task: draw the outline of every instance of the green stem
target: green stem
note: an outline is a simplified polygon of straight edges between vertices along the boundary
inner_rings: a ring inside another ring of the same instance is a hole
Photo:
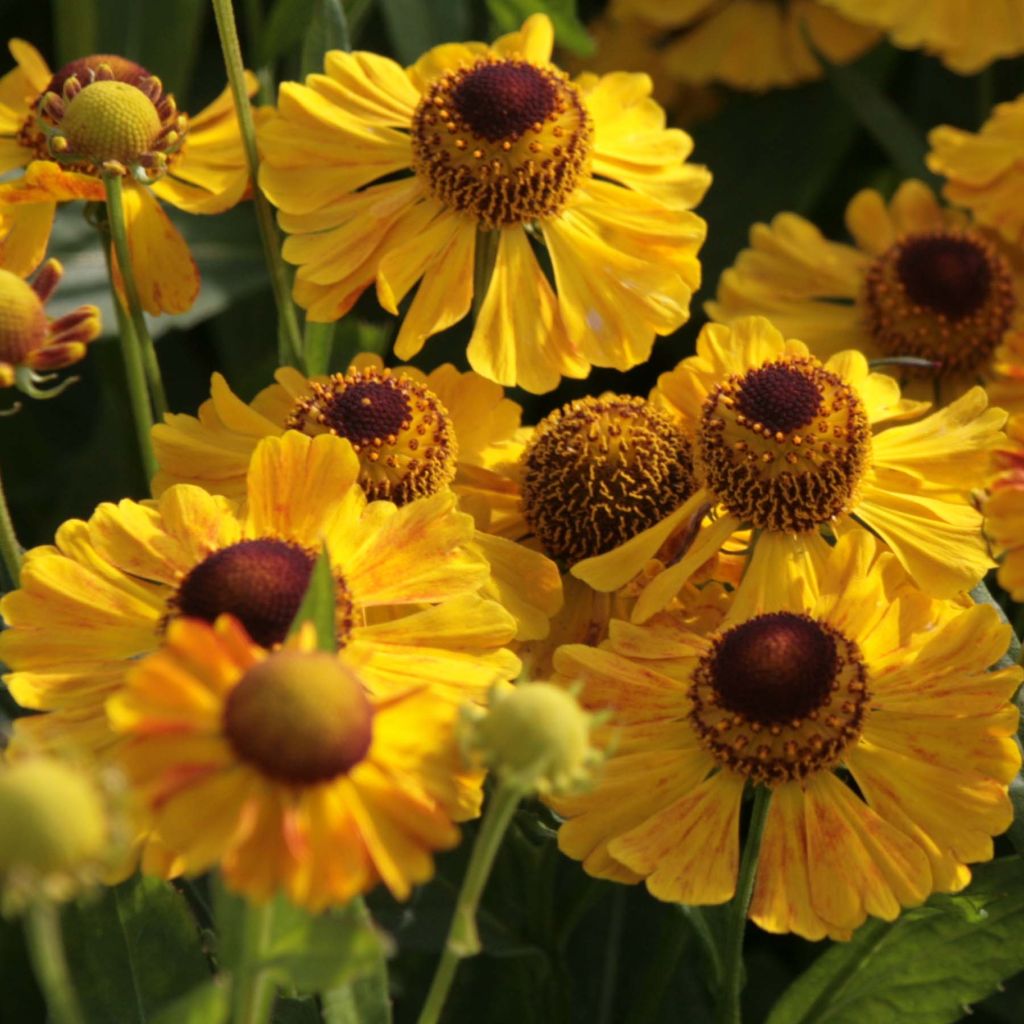
[[[232,1024],[269,1024],[276,993],[276,985],[270,973],[261,965],[266,957],[272,933],[273,903],[257,905],[246,903],[243,937],[242,963],[239,968],[237,980],[232,990]]]
[[[119,341],[127,379],[128,391],[139,451],[148,484],[157,471],[157,465],[152,446],[151,435],[153,415],[141,348],[133,323],[123,307],[115,284],[110,249],[113,243],[121,268],[130,264],[124,227],[120,177],[111,175],[103,177],[107,192],[106,217],[100,226],[114,306],[119,324]],[[120,215],[120,243],[114,224],[115,218]]]
[[[753,891],[759,852],[772,790],[762,786],[756,786],[751,817],[738,875],[736,892],[730,906],[730,917],[724,949],[723,978],[719,996],[718,1024],[742,1024],[741,995],[744,982],[743,944],[747,915]]]
[[[279,318],[279,359],[282,365],[295,365],[303,347],[296,311],[291,299],[288,274],[280,254],[279,240],[272,210],[258,183],[259,160],[254,121],[247,91],[240,44],[231,0],[212,0],[225,66],[235,105],[251,180],[254,203],[265,257],[270,276]]]
[[[61,931],[59,912],[56,906],[49,902],[36,902],[25,913],[25,926],[28,952],[35,976],[44,996],[52,1024],[86,1024],[74,987],[67,961]]]
[[[418,1019],[418,1024],[434,1024],[438,1021],[460,960],[475,955],[481,947],[475,921],[479,902],[499,848],[523,793],[520,788],[507,782],[498,785],[485,812],[462,883],[443,952],[424,1005]]]
[[[123,202],[122,179],[117,175],[105,175],[104,180],[106,191],[109,229],[116,253],[127,302],[127,312],[130,317],[135,335],[141,348],[145,374],[153,409],[158,420],[162,420],[168,409],[163,383],[154,345],[145,322],[127,239],[127,233]]]
[[[3,486],[2,477],[0,477],[0,558],[11,584],[12,589],[17,587],[19,582],[22,559],[22,549],[17,539]]]
[[[723,966],[721,954],[703,907],[680,904],[678,907],[681,917],[687,921],[696,936],[707,959],[709,968],[711,972],[711,985],[714,990],[721,986],[723,975]]]
[[[500,231],[477,229],[474,257],[472,308],[472,319],[475,326],[490,283],[496,261],[500,239]]]
[[[314,322],[307,320],[305,324],[303,355],[304,371],[308,378],[326,374],[330,366],[336,324]]]

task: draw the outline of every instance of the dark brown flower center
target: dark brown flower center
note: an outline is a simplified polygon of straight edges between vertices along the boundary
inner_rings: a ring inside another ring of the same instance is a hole
[[[606,395],[573,401],[546,417],[538,426],[523,456],[522,500],[524,517],[551,557],[571,565],[583,559],[609,551],[665,517],[685,501],[695,490],[689,440],[664,414],[639,397]]]
[[[823,702],[829,691],[836,673],[836,647],[834,639],[811,619],[789,613],[775,613],[762,615],[730,630],[721,640],[712,663],[711,674],[723,707],[765,724],[777,723],[804,717]]]
[[[411,129],[414,168],[429,192],[452,209],[473,215],[481,228],[488,230],[559,214],[578,183],[589,175],[593,123],[578,90],[557,68],[537,66],[522,60],[489,58],[444,74],[429,86],[414,114]]]
[[[870,459],[871,430],[862,402],[852,387],[813,358],[785,358],[729,377],[715,388],[705,402],[694,452],[695,472],[720,503],[742,521],[760,529],[794,533],[814,530],[852,508]]]
[[[736,408],[754,423],[758,423],[773,433],[780,432],[786,433],[809,425],[819,413],[823,396],[816,383],[804,373],[783,363],[774,363],[752,371],[745,376],[736,396]]]
[[[247,671],[227,700],[223,722],[225,734],[238,755],[270,778],[292,785],[310,785],[327,781],[345,773],[365,758],[372,741],[373,710],[356,676],[332,654],[279,651]]]
[[[716,637],[691,678],[689,719],[703,745],[719,763],[759,783],[774,785],[803,778],[836,765],[846,748],[859,736],[868,707],[866,667],[856,644],[828,624],[800,613],[779,612],[763,614],[738,625]]]
[[[394,375],[387,369],[370,368],[332,375],[326,382],[310,381],[310,394],[296,402],[285,426],[311,434],[325,431],[350,441],[361,462],[360,485],[371,500],[388,500],[398,504],[433,494],[450,484],[455,476],[458,447],[452,421],[442,402],[424,384],[405,375]]]
[[[212,624],[220,614],[228,613],[239,619],[255,643],[268,648],[283,642],[294,619],[309,583],[314,562],[313,554],[296,544],[272,538],[242,541],[214,552],[192,569],[180,585],[174,603],[177,614],[202,619]]]
[[[454,110],[474,135],[491,142],[519,137],[532,127],[542,125],[557,107],[558,93],[554,83],[534,65],[518,60],[482,64],[459,80],[450,94]]]
[[[990,240],[974,230],[947,229],[906,235],[873,262],[866,273],[860,301],[868,331],[885,355],[914,357],[933,361],[939,374],[970,373],[983,369],[1013,323],[1017,305],[1013,275],[1009,262]]]

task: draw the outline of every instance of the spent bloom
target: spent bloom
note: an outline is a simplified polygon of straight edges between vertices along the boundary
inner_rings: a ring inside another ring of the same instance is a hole
[[[15,38],[9,45],[17,66],[0,79],[0,175],[20,169],[25,173],[0,187],[0,265],[25,276],[40,263],[45,252],[58,202],[77,200],[104,202],[103,174],[122,177],[127,235],[142,306],[151,314],[182,312],[190,308],[199,290],[199,275],[186,243],[162,208],[158,199],[191,214],[221,213],[242,199],[248,187],[248,174],[232,100],[227,89],[194,119],[181,112],[158,78],[139,64],[115,55],[94,55],[75,60],[53,73],[32,45]]]
[[[261,186],[278,209],[286,260],[298,266],[293,296],[314,323],[337,321],[374,282],[380,304],[393,314],[418,283],[394,344],[397,357],[409,360],[430,336],[461,320],[478,304],[467,356],[472,369],[490,380],[540,393],[555,388],[562,376],[585,377],[591,365],[628,369],[648,358],[656,335],[670,334],[688,318],[691,295],[701,281],[697,254],[706,226],[692,211],[711,181],[706,169],[685,163],[693,142],[680,129],[666,129],[664,111],[650,98],[651,82],[647,74],[584,74],[572,81],[550,61],[554,33],[548,17],[534,14],[520,29],[488,45],[476,42],[436,46],[407,69],[375,53],[330,51],[322,73],[281,85],[277,114],[261,126]],[[543,238],[555,285],[541,268],[536,246]]]
[[[45,305],[59,283],[64,270],[57,259],[49,259],[30,283],[11,271],[0,267],[0,388],[15,386],[32,397],[45,397],[58,393],[62,386],[49,390],[40,390],[37,385],[46,381],[49,372],[69,366],[84,358],[87,344],[99,336],[101,328],[99,312],[95,306],[85,305],[54,320],[46,316]]]

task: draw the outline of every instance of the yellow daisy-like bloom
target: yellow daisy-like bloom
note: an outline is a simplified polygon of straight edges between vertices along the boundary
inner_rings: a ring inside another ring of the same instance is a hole
[[[271,649],[283,641],[307,587],[316,556],[326,542],[337,584],[337,640],[375,692],[393,692],[426,685],[456,703],[483,698],[495,680],[515,677],[519,661],[501,647],[515,635],[515,622],[499,605],[476,594],[490,573],[486,560],[472,549],[473,519],[454,510],[455,495],[443,492],[399,508],[388,502],[368,503],[357,483],[360,462],[348,442],[329,435],[314,438],[292,431],[262,441],[252,456],[245,507],[191,485],[172,486],[155,501],[100,505],[89,521],[71,520],[59,529],[55,544],[27,552],[18,589],[0,600],[0,610],[10,628],[0,634],[0,659],[14,670],[5,679],[20,705],[50,713],[17,720],[16,732],[45,747],[51,739],[99,753],[113,741],[102,708],[107,698],[120,690],[133,661],[161,646],[169,624],[181,616],[214,621],[222,612],[236,615],[255,642]]]
[[[736,889],[742,798],[748,783],[772,788],[749,917],[765,930],[845,940],[869,915],[889,920],[936,892],[957,892],[971,880],[967,864],[992,858],[992,838],[1008,828],[1013,813],[1006,789],[1022,763],[1014,737],[1019,714],[1009,700],[1023,677],[1020,667],[986,671],[1005,652],[1012,633],[991,608],[934,600],[918,591],[890,553],[878,553],[875,539],[862,531],[842,538],[823,560],[817,579],[785,571],[745,614],[733,607],[711,634],[692,629],[679,612],[666,613],[642,628],[617,621],[601,650],[578,645],[560,648],[555,661],[564,679],[581,682],[584,707],[611,710],[618,741],[594,791],[551,802],[565,818],[558,845],[594,875],[628,883],[642,880],[659,899],[691,905],[729,901]]]
[[[887,205],[878,191],[862,190],[847,204],[846,223],[855,245],[829,241],[808,221],[793,213],[778,214],[769,225],[755,224],[750,233],[751,247],[741,252],[732,268],[722,274],[716,299],[706,305],[710,317],[726,323],[748,314],[763,314],[788,336],[799,337],[823,360],[846,348],[859,348],[870,360],[911,356],[932,361],[944,397],[953,397],[993,371],[997,348],[1024,328],[1024,286],[1019,259],[985,229],[974,226],[962,212],[943,208],[927,185],[913,179],[902,184]],[[923,381],[933,370],[900,370],[905,378]]]
[[[998,578],[1000,584],[1016,602],[1024,602],[1024,414],[1017,414],[1011,418],[1007,427],[1008,443],[994,453],[994,465],[996,474],[989,485],[989,494],[984,505],[986,531],[992,540],[1000,560]]]
[[[351,666],[347,658],[296,646],[270,653],[252,641],[235,619],[225,614],[212,625],[192,619],[177,620],[169,627],[165,646],[135,667],[108,706],[112,728],[123,738],[117,757],[151,816],[156,834],[177,857],[182,872],[197,875],[219,864],[229,886],[262,903],[282,889],[293,902],[314,911],[345,902],[381,882],[400,900],[433,873],[432,851],[454,846],[460,837],[452,819],[465,816],[459,781],[462,770],[453,727],[459,711],[451,702],[436,699],[424,685],[396,689]]]
[[[47,318],[45,304],[58,285],[63,273],[62,264],[51,258],[40,270],[31,284],[10,271],[0,268],[0,388],[14,386],[34,397],[48,396],[56,391],[42,391],[35,386],[44,379],[40,374],[70,366],[84,358],[87,344],[100,334],[101,326],[98,308],[89,304],[56,319]]]
[[[1024,53],[1024,0],[999,0],[981,3],[969,0],[877,0],[866,4],[863,0],[819,0],[854,21],[885,31],[894,44],[905,49],[920,49],[939,58],[945,66],[962,75],[970,75],[981,71],[995,60]]]
[[[929,169],[947,179],[942,192],[950,202],[969,209],[977,222],[997,230],[1012,245],[1020,246],[1024,241],[1024,208],[1020,199],[1024,186],[1024,95],[1012,101],[996,105],[977,134],[944,124],[932,129],[928,137],[931,150],[926,159]]]
[[[814,0],[785,0],[769,3],[758,0],[614,0],[610,10],[623,19],[636,18],[665,35],[672,33],[660,48],[659,68],[677,81],[688,84],[719,82],[738,89],[760,91],[797,84],[822,77],[822,67],[808,46],[803,32],[808,34],[816,47],[833,64],[849,63],[872,46],[879,37],[878,30],[861,26],[826,8]]]
[[[409,366],[388,370],[377,355],[357,355],[346,373],[308,379],[293,368],[281,368],[274,374],[278,382],[264,389],[247,405],[234,395],[221,375],[212,376],[211,398],[200,407],[197,417],[173,414],[153,430],[154,449],[161,468],[152,482],[155,495],[176,483],[195,483],[210,492],[244,500],[249,461],[260,440],[295,428],[313,437],[327,432],[349,440],[360,460],[359,484],[371,499],[385,499],[400,505],[466,482],[470,492],[477,474],[484,474],[514,440],[520,422],[521,408],[503,395],[501,387],[471,372],[461,373],[448,363],[427,374]],[[487,529],[489,510],[479,494],[464,495],[464,503],[483,525],[472,543],[490,562],[493,576],[484,589],[516,616],[520,641],[547,636],[549,619],[562,607],[562,592],[558,568],[547,558]]]
[[[0,265],[25,276],[43,259],[58,202],[74,200],[105,201],[102,174],[122,174],[127,235],[142,306],[151,314],[183,312],[192,306],[199,289],[199,275],[186,243],[153,196],[191,214],[221,213],[242,199],[248,186],[248,173],[232,100],[228,89],[192,120],[182,113],[156,76],[132,61],[111,54],[79,58],[53,74],[36,49],[18,38],[8,44],[18,66],[0,79],[0,175],[24,168],[24,176],[0,187]],[[255,77],[249,78],[250,94],[256,91]]]
[[[395,341],[395,354],[404,361],[416,354],[429,336],[459,321],[469,312],[475,289],[483,289],[467,356],[473,369],[489,380],[538,392],[554,389],[562,376],[585,377],[591,365],[626,369],[648,359],[655,335],[669,334],[688,319],[691,294],[700,284],[699,250],[707,226],[692,211],[711,181],[706,169],[685,163],[693,142],[679,129],[665,129],[665,112],[650,98],[651,82],[646,74],[583,75],[571,82],[550,60],[554,32],[547,16],[537,15],[494,43],[448,44],[434,48],[408,69],[374,53],[329,51],[324,74],[281,85],[277,114],[261,127],[261,185],[280,213],[285,259],[299,266],[293,295],[313,322],[331,322],[343,315],[374,280],[382,307],[397,315],[401,301],[420,282]],[[531,239],[542,238],[554,273],[554,289],[539,264]],[[474,280],[474,266],[484,271],[483,245],[496,252],[489,280]]]
[[[988,407],[985,391],[976,387],[944,409],[922,418],[928,404],[904,400],[894,378],[870,371],[865,357],[857,351],[839,352],[822,364],[801,341],[787,340],[763,317],[748,317],[729,326],[708,324],[697,340],[697,353],[660,378],[652,397],[693,437],[694,473],[699,485],[690,498],[670,515],[609,554],[576,564],[572,572],[595,588],[611,590],[619,586],[672,535],[683,529],[691,542],[682,557],[650,582],[636,603],[632,618],[641,622],[665,606],[686,579],[741,528],[753,529],[752,549],[738,597],[741,608],[753,607],[792,565],[810,573],[828,549],[822,530],[838,535],[867,528],[882,537],[923,590],[947,598],[976,584],[992,565],[981,531],[981,515],[971,502],[971,488],[984,486],[990,452],[1003,441],[1004,410]],[[916,416],[912,422],[889,425]]]

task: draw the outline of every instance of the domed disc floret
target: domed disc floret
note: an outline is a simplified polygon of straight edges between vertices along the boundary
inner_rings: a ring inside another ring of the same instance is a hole
[[[314,554],[297,544],[277,538],[259,538],[240,542],[215,551],[191,569],[181,582],[171,603],[172,614],[201,619],[212,624],[220,614],[231,614],[241,622],[255,643],[270,648],[283,642],[294,619],[310,581],[315,559]],[[343,581],[336,579],[338,610],[339,643],[344,643],[352,624],[352,602]]]
[[[360,484],[370,500],[388,500],[401,505],[416,498],[429,496],[449,485],[455,477],[458,448],[454,428],[447,410],[434,393],[422,383],[404,375],[396,376],[386,369],[366,368],[333,375],[325,382],[310,382],[310,393],[296,403],[285,425],[309,434],[327,432],[349,440],[361,461]]]
[[[970,373],[984,366],[1013,322],[1017,301],[1010,264],[991,241],[975,230],[946,229],[905,235],[872,263],[866,275],[860,300],[867,329],[883,353],[892,356],[910,356],[934,361],[937,373]]]
[[[522,457],[522,506],[525,519],[551,558],[570,564],[607,552],[668,516],[695,492],[689,439],[664,414],[639,397],[607,395],[600,398],[590,397],[570,402],[541,421]]]
[[[691,682],[689,719],[705,748],[723,765],[759,783],[774,785],[803,778],[836,765],[848,745],[860,735],[868,700],[866,668],[858,646],[833,627],[809,616],[787,612],[761,614],[714,637],[707,653],[700,662]]]
[[[227,699],[223,721],[225,734],[238,755],[265,775],[286,784],[307,785],[326,782],[348,772],[364,758],[372,742],[373,710],[357,677],[335,656],[322,652],[277,651],[247,671]]]
[[[430,192],[452,209],[474,215],[480,227],[489,230],[558,214],[580,181],[589,176],[593,123],[578,90],[556,67],[541,67],[520,59],[487,59],[445,74],[431,85],[416,109],[411,126],[414,169]]]
[[[871,430],[863,404],[852,387],[813,358],[780,359],[742,374],[731,375],[714,389],[705,402],[694,451],[695,473],[732,515],[756,528],[793,533],[813,530],[851,509],[870,458]]]

